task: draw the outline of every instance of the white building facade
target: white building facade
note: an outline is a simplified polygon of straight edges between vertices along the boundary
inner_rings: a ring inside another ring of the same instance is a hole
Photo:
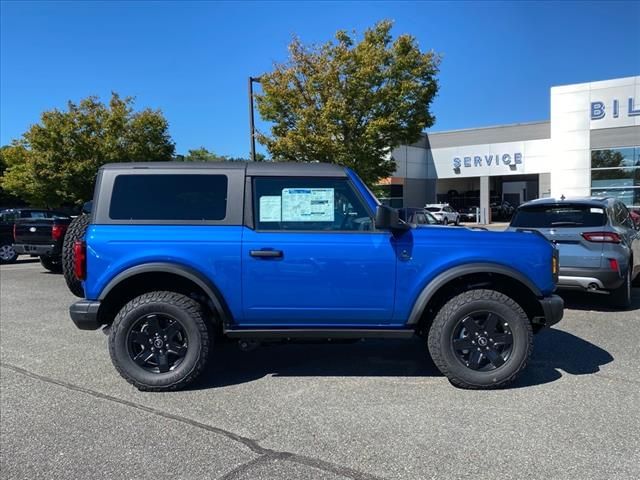
[[[514,206],[537,197],[616,196],[630,207],[640,209],[640,76],[625,78],[556,87],[551,87],[550,102],[551,117],[549,121],[444,132],[428,133],[414,145],[397,147],[392,153],[398,169],[389,181],[388,202],[395,206],[418,207],[426,203],[447,202],[458,208],[480,206],[482,220],[489,221],[490,205],[506,201]]]

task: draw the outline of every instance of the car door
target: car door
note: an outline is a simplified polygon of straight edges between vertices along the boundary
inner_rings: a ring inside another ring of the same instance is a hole
[[[373,214],[347,178],[255,177],[251,183],[253,228],[245,228],[242,245],[242,279],[243,313],[242,326],[298,326],[302,327],[361,326],[383,326],[391,321],[394,303],[396,274],[396,257],[392,235],[386,231],[374,231]]]

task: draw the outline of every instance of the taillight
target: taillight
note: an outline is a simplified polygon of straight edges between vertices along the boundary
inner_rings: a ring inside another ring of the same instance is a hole
[[[76,241],[74,244],[74,271],[75,275],[78,280],[86,280],[86,245],[84,241]]]
[[[610,269],[614,271],[619,271],[619,265],[617,260],[615,259],[610,259],[612,258],[608,259],[609,263]]]
[[[53,241],[57,241],[63,238],[65,231],[66,233],[67,226],[65,225],[53,225],[52,230],[52,239]]]
[[[621,243],[621,238],[617,233],[613,232],[581,232],[582,237],[591,242],[610,243]]]

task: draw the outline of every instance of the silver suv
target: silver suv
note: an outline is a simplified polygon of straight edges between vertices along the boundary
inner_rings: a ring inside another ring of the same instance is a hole
[[[447,204],[425,204],[425,210],[432,214],[439,222],[445,225],[452,224],[459,225],[460,219],[460,214]]]
[[[613,304],[623,307],[629,307],[632,283],[640,274],[640,229],[634,223],[626,206],[619,200],[612,198],[602,198],[558,199],[546,198],[525,203],[518,208],[508,230],[536,229],[559,248],[559,289],[577,289],[589,292],[609,294]]]

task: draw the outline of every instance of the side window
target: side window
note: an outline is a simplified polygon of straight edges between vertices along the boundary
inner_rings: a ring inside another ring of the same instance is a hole
[[[373,221],[363,202],[346,179],[338,178],[265,177],[254,178],[253,188],[254,196],[253,200],[254,222],[258,230],[328,231],[363,231],[372,230]]]
[[[136,175],[122,174],[115,178],[109,211],[109,217],[114,220],[140,220],[169,222],[202,221],[220,221],[225,219],[227,207],[227,188],[228,184],[226,175],[180,174],[140,174]]]
[[[427,222],[425,215],[421,213],[417,213],[414,217],[414,223],[419,225],[426,224]]]
[[[624,204],[620,203],[618,206],[620,212],[619,215],[619,223],[624,226],[628,228],[633,228],[633,223],[630,217],[630,216],[629,212],[627,208]]]

